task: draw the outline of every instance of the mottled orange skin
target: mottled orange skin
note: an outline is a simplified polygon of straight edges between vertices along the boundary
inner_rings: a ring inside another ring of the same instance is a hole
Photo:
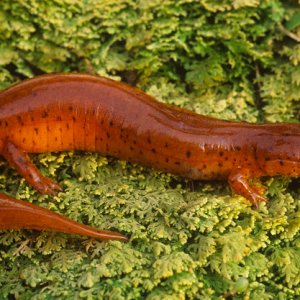
[[[51,151],[79,150],[99,152],[104,155],[110,155],[193,179],[207,180],[212,179],[227,179],[234,191],[246,197],[254,204],[264,200],[259,187],[249,185],[248,179],[274,175],[300,176],[300,125],[284,123],[278,124],[254,124],[224,121],[199,115],[189,111],[158,102],[138,89],[108,79],[87,75],[73,74],[43,75],[16,85],[0,93],[0,152],[26,179],[33,186],[43,193],[54,193],[60,188],[56,183],[42,176],[30,162],[25,153],[37,153]],[[1,205],[0,207],[0,229],[1,225]]]

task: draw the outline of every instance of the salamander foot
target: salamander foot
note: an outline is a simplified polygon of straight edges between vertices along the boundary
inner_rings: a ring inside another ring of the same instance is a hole
[[[250,177],[251,174],[249,170],[244,168],[239,167],[239,168],[232,170],[232,171],[228,178],[228,181],[230,185],[234,192],[243,196],[249,200],[256,207],[258,207],[259,203],[262,202],[266,202],[267,200],[262,194],[264,189],[260,186],[251,186],[248,181],[251,176]]]

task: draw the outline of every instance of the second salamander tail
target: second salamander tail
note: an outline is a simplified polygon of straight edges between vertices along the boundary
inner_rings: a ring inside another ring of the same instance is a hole
[[[116,232],[96,229],[76,222],[72,220],[49,210],[21,201],[0,193],[0,230],[19,229],[24,229],[45,230],[54,231],[93,237],[108,240],[114,240],[127,241],[128,239],[122,234]]]

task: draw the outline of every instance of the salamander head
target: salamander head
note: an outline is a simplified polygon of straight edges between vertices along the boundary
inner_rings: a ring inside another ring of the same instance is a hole
[[[277,134],[275,137],[266,139],[257,145],[257,151],[256,155],[259,166],[264,172],[268,176],[289,176],[296,177],[300,176],[300,135],[289,134],[278,136]]]

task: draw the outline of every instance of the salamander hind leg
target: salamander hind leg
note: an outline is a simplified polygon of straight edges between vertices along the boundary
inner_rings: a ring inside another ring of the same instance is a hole
[[[228,178],[228,181],[230,185],[234,192],[245,197],[246,198],[251,201],[251,203],[257,207],[260,202],[266,202],[266,198],[262,195],[263,189],[264,188],[254,185],[250,185],[249,182],[250,177],[251,179],[251,174],[249,170],[245,168],[239,168],[232,170]]]
[[[28,183],[42,194],[48,194],[55,195],[59,191],[61,191],[61,189],[57,182],[53,180],[42,175],[40,171],[34,166],[29,157],[24,151],[12,142],[8,140],[3,141],[3,145],[1,153],[6,160],[8,161],[11,166],[15,168],[20,175],[23,176]]]

